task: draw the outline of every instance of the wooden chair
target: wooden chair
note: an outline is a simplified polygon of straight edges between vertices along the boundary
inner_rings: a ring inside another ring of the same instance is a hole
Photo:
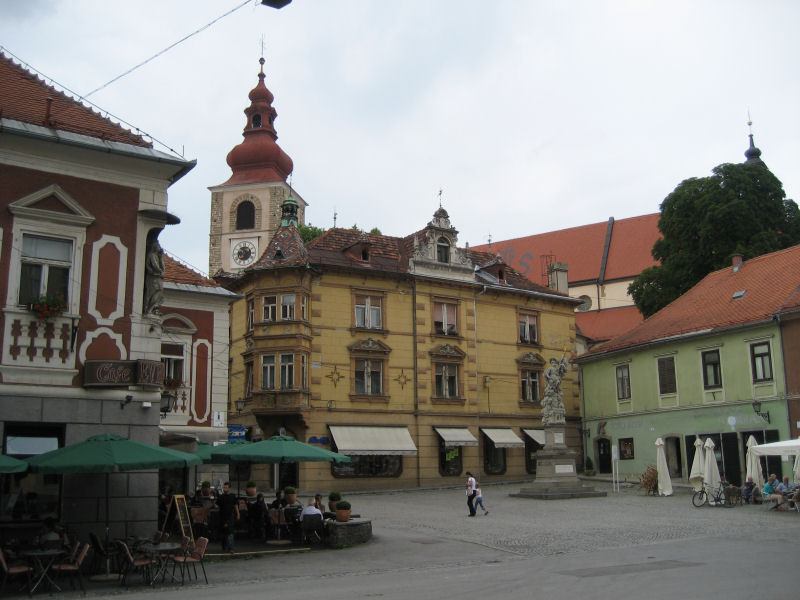
[[[122,567],[120,573],[120,583],[127,587],[127,578],[131,571],[139,572],[144,583],[150,583],[152,576],[152,567],[157,562],[153,557],[145,555],[140,555],[134,556],[126,543],[122,541],[117,542],[120,549],[120,553],[122,557]]]
[[[198,577],[196,567],[199,563],[203,572],[206,584],[208,584],[207,575],[204,566],[204,557],[208,543],[208,538],[201,537],[196,541],[194,551],[181,555],[174,555],[171,557],[175,564],[180,566],[181,572],[181,585],[183,585],[185,577],[184,572],[188,573],[188,568],[190,564],[194,572],[195,580]],[[187,540],[187,549],[188,547],[188,538],[184,538]],[[173,575],[174,573],[174,565],[173,567]]]
[[[68,557],[65,561],[53,564],[51,569],[56,576],[60,576],[69,575],[72,589],[75,589],[74,582],[75,578],[77,578],[81,589],[84,595],[86,595],[86,591],[81,570],[83,563],[88,553],[90,545],[85,543],[78,554],[73,557]]]
[[[32,574],[33,568],[29,565],[16,565],[9,566],[6,561],[2,550],[0,550],[0,568],[2,568],[3,576],[2,582],[0,585],[0,596],[3,593],[7,580],[14,576],[25,575],[27,579],[27,591],[29,596],[32,596],[31,587],[32,589]]]

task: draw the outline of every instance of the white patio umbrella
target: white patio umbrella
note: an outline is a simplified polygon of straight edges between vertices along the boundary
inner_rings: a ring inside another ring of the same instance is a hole
[[[793,480],[795,484],[800,483],[800,454],[795,457],[793,472]]]
[[[759,456],[751,449],[759,446],[754,436],[750,435],[746,444],[747,448],[746,459],[746,478],[752,478],[756,488],[762,489],[764,485],[764,479]]]
[[[704,445],[705,450],[704,473],[704,483],[705,483],[714,488],[718,487],[721,480],[719,471],[714,450],[715,444],[711,438],[707,438]]]
[[[663,439],[660,437],[655,441],[656,449],[656,461],[658,476],[658,491],[659,495],[666,496],[672,495],[673,490],[666,457],[665,452]]]
[[[702,489],[702,483],[704,479],[704,465],[705,455],[702,441],[697,435],[694,444],[695,448],[695,452],[690,472],[689,481],[693,486],[696,492]]]

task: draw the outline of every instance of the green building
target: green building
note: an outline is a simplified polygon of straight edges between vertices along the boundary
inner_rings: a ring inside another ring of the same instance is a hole
[[[794,432],[788,420],[792,394],[787,394],[787,379],[799,370],[792,335],[786,336],[795,313],[785,308],[796,305],[800,289],[800,246],[793,247],[745,261],[734,255],[731,267],[711,273],[680,298],[628,332],[593,349],[576,359],[581,369],[587,453],[600,473],[611,473],[613,459],[618,455],[618,471],[621,477],[636,478],[656,459],[655,439],[664,438],[671,477],[686,480],[691,467],[696,436],[713,439],[720,471],[735,485],[744,480],[746,443],[750,434],[760,443],[788,439]],[[783,465],[779,457],[768,461],[769,472],[791,472],[791,464]]]

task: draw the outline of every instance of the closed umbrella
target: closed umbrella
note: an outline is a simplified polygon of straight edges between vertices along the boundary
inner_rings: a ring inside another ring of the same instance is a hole
[[[704,466],[705,454],[702,441],[697,435],[694,444],[695,448],[695,452],[690,472],[689,481],[693,486],[696,492],[697,491],[701,490],[704,477]]]
[[[666,496],[672,495],[673,490],[666,457],[665,452],[663,439],[660,437],[655,441],[656,449],[656,461],[658,476],[658,491],[659,495]]]
[[[28,468],[28,464],[24,461],[8,456],[0,454],[0,474],[6,474],[22,472],[26,471]]]
[[[714,488],[718,487],[721,480],[714,449],[715,449],[715,444],[711,438],[707,438],[704,445],[705,450],[704,473],[704,483]]]
[[[753,449],[759,445],[753,435],[750,435],[746,444],[747,448],[746,459],[746,478],[752,478],[756,488],[763,489],[764,481],[760,458]]]

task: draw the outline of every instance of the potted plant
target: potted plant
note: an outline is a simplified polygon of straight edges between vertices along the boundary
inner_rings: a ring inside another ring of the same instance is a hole
[[[328,496],[329,502],[329,508],[330,512],[335,512],[337,507],[337,503],[342,499],[341,493],[337,491],[331,491]]]
[[[254,480],[249,480],[246,485],[246,495],[249,497],[255,497],[257,492],[257,488],[256,483]]]
[[[285,486],[284,491],[285,496],[287,501],[289,505],[295,504],[297,500],[297,495],[296,488],[292,486]]]
[[[42,295],[34,302],[27,307],[28,311],[35,315],[38,321],[43,322],[47,321],[51,318],[59,317],[67,309],[67,303],[64,294],[60,292],[55,292]]]
[[[336,504],[336,520],[340,522],[345,522],[349,521],[351,512],[351,505],[348,501],[344,500],[339,500]]]

